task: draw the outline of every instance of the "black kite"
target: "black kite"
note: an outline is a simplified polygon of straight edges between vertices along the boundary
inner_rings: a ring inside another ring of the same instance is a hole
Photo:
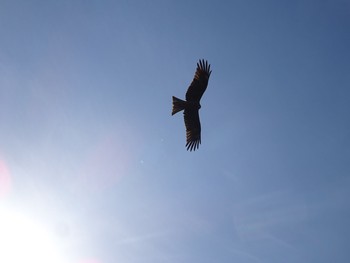
[[[199,110],[201,107],[200,100],[207,87],[209,78],[211,73],[210,66],[207,61],[203,60],[199,60],[195,74],[194,78],[188,89],[186,93],[186,102],[173,96],[173,104],[172,115],[173,115],[180,111],[184,110],[184,118],[186,129],[186,144],[187,150],[191,150],[190,151],[198,149],[199,145],[201,142],[201,126],[199,116]]]

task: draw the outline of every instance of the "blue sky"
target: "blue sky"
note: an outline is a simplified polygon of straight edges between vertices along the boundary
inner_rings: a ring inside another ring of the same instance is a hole
[[[60,253],[66,263],[207,262],[273,263],[281,262],[345,262],[349,258],[350,214],[350,126],[349,122],[350,76],[350,4],[349,0],[255,1],[4,1],[0,1],[0,208],[7,213],[13,211],[48,228]],[[194,75],[197,60],[207,58],[213,70],[208,88],[201,101],[202,144],[197,152],[187,152],[185,146],[185,131],[182,114],[171,116],[171,96],[183,97]]]

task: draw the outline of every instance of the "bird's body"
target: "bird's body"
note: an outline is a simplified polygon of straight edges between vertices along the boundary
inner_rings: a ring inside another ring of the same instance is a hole
[[[199,116],[199,110],[201,107],[200,100],[207,87],[209,78],[211,73],[210,66],[207,61],[199,60],[195,74],[194,78],[186,93],[186,101],[177,98],[173,96],[173,104],[172,115],[173,115],[180,111],[184,110],[184,117],[186,129],[186,145],[188,151],[196,150],[201,142],[201,128]]]

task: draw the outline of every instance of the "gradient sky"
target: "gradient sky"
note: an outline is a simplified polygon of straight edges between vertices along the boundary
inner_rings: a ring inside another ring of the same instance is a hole
[[[21,214],[49,228],[66,263],[191,263],[195,262],[254,263],[313,263],[346,262],[350,257],[350,51],[350,0],[259,1],[255,0],[207,1],[121,1],[19,1],[1,0],[0,8],[0,207]],[[185,146],[185,130],[182,114],[171,116],[171,95],[183,98],[194,75],[197,60],[203,58],[211,63],[212,72],[208,88],[201,101],[202,143],[197,152],[187,152]]]

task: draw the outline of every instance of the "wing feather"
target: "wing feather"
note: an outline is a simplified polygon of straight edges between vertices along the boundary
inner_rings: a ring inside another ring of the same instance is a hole
[[[184,112],[184,117],[186,129],[186,144],[187,150],[191,150],[190,151],[198,149],[201,142],[201,126],[200,122],[198,109],[191,108],[187,108]]]
[[[202,59],[197,63],[197,67],[194,78],[193,79],[187,91],[186,96],[186,100],[188,101],[199,102],[207,87],[209,78],[211,73],[210,66],[207,61]]]

